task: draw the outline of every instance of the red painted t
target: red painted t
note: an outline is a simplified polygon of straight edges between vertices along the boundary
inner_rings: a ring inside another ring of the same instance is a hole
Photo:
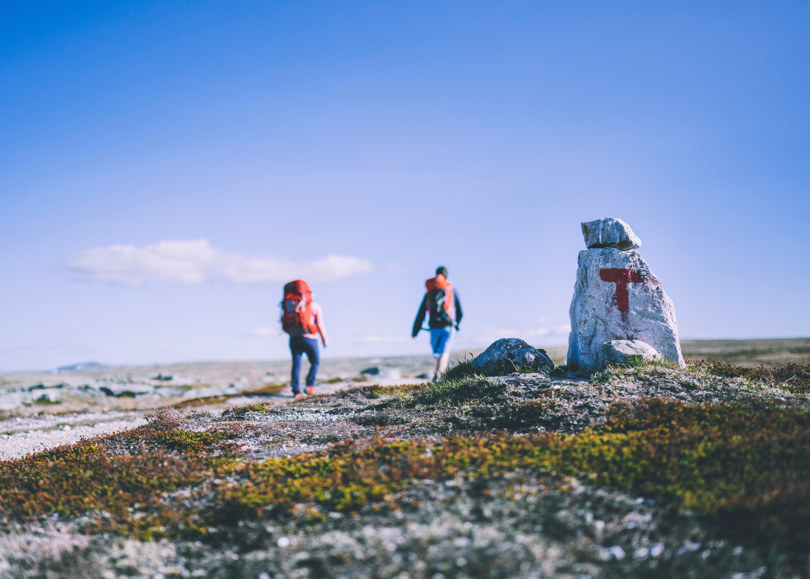
[[[616,283],[616,296],[617,306],[620,312],[626,312],[629,308],[629,302],[628,283],[640,283],[644,280],[640,272],[636,270],[615,268],[600,269],[600,277],[603,281]]]

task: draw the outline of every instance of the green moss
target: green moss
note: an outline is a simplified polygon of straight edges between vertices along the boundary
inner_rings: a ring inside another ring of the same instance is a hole
[[[449,367],[442,377],[442,381],[455,381],[476,376],[477,374],[473,368],[472,363],[472,359],[467,359],[462,361],[458,361]]]
[[[609,383],[613,376],[613,373],[608,369],[604,369],[594,372],[591,376],[589,382],[595,385],[603,385]]]
[[[400,397],[406,406],[413,407],[420,405],[434,407],[448,407],[457,406],[466,402],[488,403],[498,401],[504,397],[506,387],[496,382],[492,382],[481,376],[473,376],[456,380],[444,379],[439,382],[413,386],[410,390],[402,392]]]
[[[292,516],[300,504],[314,505],[319,512],[334,510],[352,512],[370,505],[396,508],[396,492],[414,479],[491,478],[518,471],[557,472],[581,476],[596,484],[615,486],[679,508],[700,511],[725,527],[731,533],[782,541],[798,549],[810,547],[810,417],[806,411],[761,406],[695,406],[650,399],[634,406],[616,406],[604,428],[587,430],[575,435],[544,434],[527,437],[504,435],[491,438],[449,438],[436,445],[420,442],[379,442],[359,451],[347,446],[337,447],[330,453],[272,460],[247,466],[244,481],[221,488],[217,496],[214,522],[224,522],[230,517]]]
[[[422,385],[416,384],[408,384],[385,386],[373,384],[367,385],[359,386],[338,392],[331,395],[334,399],[342,399],[358,397],[371,400],[389,397],[400,397]]]
[[[247,405],[225,410],[222,415],[225,418],[243,418],[252,413],[259,414],[261,415],[270,413],[274,411],[274,405],[265,401],[264,403],[258,403]]]
[[[164,501],[165,493],[197,485],[217,475],[232,473],[237,467],[236,448],[225,442],[242,434],[243,429],[194,432],[179,427],[163,416],[159,416],[150,423],[132,431],[61,447],[20,459],[0,462],[0,511],[14,519],[26,520],[54,513],[64,516],[94,515],[90,528],[153,539],[164,534],[168,523],[179,518]],[[111,454],[105,449],[110,446],[136,449],[136,454]],[[180,526],[186,530],[194,527],[192,519],[186,518]]]
[[[62,403],[62,400],[53,400],[47,397],[44,396],[36,398],[32,403],[39,406],[47,406],[58,405]]]
[[[126,444],[133,447],[139,446],[144,449],[151,451],[194,453],[202,453],[209,452],[213,454],[217,451],[228,447],[221,444],[244,434],[248,427],[243,425],[236,427],[227,426],[202,430],[193,430],[184,425],[184,419],[178,414],[163,411],[151,416],[148,424],[110,437],[114,439],[119,439]]]
[[[399,492],[415,480],[464,478],[483,481],[508,475],[539,479],[552,472],[578,476],[597,485],[607,485],[678,508],[697,511],[740,538],[783,543],[798,553],[810,548],[810,414],[806,410],[762,403],[695,406],[652,398],[614,406],[603,426],[571,435],[547,433],[528,436],[454,437],[435,442],[377,440],[359,447],[343,442],[322,453],[244,463],[231,441],[243,433],[231,425],[199,432],[190,430],[176,414],[161,413],[145,426],[126,433],[60,448],[19,460],[0,462],[0,511],[12,519],[24,520],[51,513],[67,516],[90,515],[93,529],[147,538],[204,534],[207,526],[230,525],[241,519],[296,518],[317,522],[333,511],[352,513],[365,509],[399,509]],[[451,405],[471,401],[503,400],[503,386],[473,378],[411,388],[406,395],[411,404]],[[501,427],[537,421],[551,400],[514,401]],[[169,494],[184,488],[192,500],[174,501]],[[110,452],[111,448],[130,448],[129,454]]]

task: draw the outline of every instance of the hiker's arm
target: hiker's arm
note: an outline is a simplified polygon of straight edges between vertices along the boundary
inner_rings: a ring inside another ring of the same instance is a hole
[[[412,337],[415,338],[418,334],[421,329],[424,319],[426,312],[427,307],[426,302],[427,294],[425,294],[421,303],[413,325],[412,332]]]
[[[461,303],[457,291],[456,291],[454,296],[455,314],[455,327],[457,331],[459,329],[459,325],[463,317],[463,313]]]
[[[313,304],[313,315],[318,332],[321,338],[324,347],[328,347],[328,341],[323,320],[323,313],[321,308],[319,304]]]

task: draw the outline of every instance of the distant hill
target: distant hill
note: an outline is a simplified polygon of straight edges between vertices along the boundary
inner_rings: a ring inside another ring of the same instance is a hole
[[[65,366],[60,367],[56,370],[59,372],[83,371],[92,370],[101,370],[106,368],[109,366],[96,362],[86,362]]]

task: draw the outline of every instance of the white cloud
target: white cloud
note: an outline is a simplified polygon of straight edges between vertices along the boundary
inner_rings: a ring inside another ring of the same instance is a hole
[[[276,326],[266,326],[257,328],[246,333],[245,335],[252,337],[271,337],[276,336],[282,334],[281,326],[280,325]]]
[[[88,249],[74,256],[68,261],[67,266],[74,274],[83,279],[129,285],[140,285],[146,282],[200,284],[215,278],[223,278],[234,283],[280,283],[293,279],[302,278],[312,282],[328,282],[357,274],[370,272],[373,268],[369,261],[355,257],[330,255],[324,258],[309,262],[301,262],[272,258],[251,257],[216,249],[205,239],[194,240],[164,241],[143,247],[118,245],[114,246]]]
[[[212,247],[206,239],[187,241],[164,241],[141,248],[130,245],[117,245],[109,247],[88,249],[71,258],[67,265],[75,273],[81,277],[92,280],[132,285],[138,285],[148,281],[194,284],[206,281],[209,269],[216,264],[220,253]]]
[[[555,335],[569,334],[571,330],[570,324],[566,323],[567,324],[562,324],[555,327],[554,332]]]
[[[357,339],[358,343],[365,344],[377,344],[398,343],[405,342],[407,338],[401,337],[388,337],[382,336],[370,335]]]

